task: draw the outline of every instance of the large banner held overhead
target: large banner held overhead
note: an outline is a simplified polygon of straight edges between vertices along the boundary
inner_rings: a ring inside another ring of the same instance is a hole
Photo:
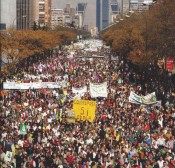
[[[107,89],[107,82],[105,82],[101,84],[96,84],[90,83],[90,93],[91,97],[95,98],[98,97],[107,97],[108,94]]]
[[[96,103],[95,101],[86,100],[82,100],[76,99],[73,102],[73,110],[75,113],[75,119],[79,121],[86,121],[86,120],[90,122],[93,122],[94,118],[95,119]]]
[[[157,102],[155,92],[153,92],[145,96],[140,96],[131,91],[130,94],[129,98],[129,102],[136,104],[143,104],[147,105],[156,104]]]
[[[14,89],[21,90],[19,89],[26,90],[30,88],[33,89],[50,88],[65,88],[67,86],[67,82],[63,81],[61,82],[38,82],[26,83],[10,82],[3,82],[3,89]]]
[[[83,86],[85,87],[78,88],[74,88],[73,86],[72,91],[75,95],[74,98],[81,98],[83,95],[84,97],[84,95],[87,91],[87,86]]]

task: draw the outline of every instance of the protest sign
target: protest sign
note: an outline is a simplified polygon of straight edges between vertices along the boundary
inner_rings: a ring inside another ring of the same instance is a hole
[[[67,122],[70,123],[75,123],[75,112],[73,110],[70,110],[66,111],[67,115]]]
[[[3,82],[3,88],[6,89],[16,89],[20,90],[21,89],[25,90],[30,88],[34,89],[32,88],[36,89],[45,88],[65,88],[67,86],[67,82],[66,81],[63,81],[59,82],[38,82],[26,83],[10,82]]]
[[[129,102],[136,104],[142,104],[149,105],[157,103],[155,92],[152,92],[152,93],[145,96],[140,96],[131,91],[130,94],[129,98]]]
[[[23,134],[27,134],[27,128],[25,124],[20,124],[20,134],[25,135]]]
[[[81,100],[75,99],[73,102],[73,109],[75,113],[75,116],[76,120],[84,121],[89,120],[87,121],[93,122],[94,118],[95,120],[96,103],[95,101],[85,100]]]
[[[83,95],[84,97],[84,95],[87,91],[87,86],[83,86],[85,87],[77,88],[72,87],[72,91],[75,95],[74,99],[75,98],[81,98]]]
[[[90,83],[90,93],[91,97],[95,98],[98,97],[107,97],[107,93],[108,95],[107,90],[107,82],[105,82],[101,84],[96,84]]]
[[[12,158],[12,152],[8,151],[6,151],[6,154],[4,159],[6,162],[10,162]]]

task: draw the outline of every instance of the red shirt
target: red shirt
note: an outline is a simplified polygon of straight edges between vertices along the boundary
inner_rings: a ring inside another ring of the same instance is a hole
[[[106,113],[105,115],[104,113],[102,116],[102,119],[106,119],[107,117]]]
[[[67,161],[70,166],[73,162],[73,157],[74,156],[71,155],[67,156]]]
[[[25,147],[29,147],[29,143],[28,140],[24,140],[24,142],[23,146]]]

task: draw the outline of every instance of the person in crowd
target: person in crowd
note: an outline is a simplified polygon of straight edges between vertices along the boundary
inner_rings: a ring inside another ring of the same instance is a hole
[[[0,156],[1,162],[4,167],[9,164],[13,164],[18,168],[58,168],[56,167],[65,168],[98,168],[118,167],[129,168],[164,168],[168,167],[173,168],[175,165],[175,142],[174,138],[175,108],[175,87],[169,83],[166,84],[172,88],[163,96],[161,95],[164,85],[163,81],[155,85],[156,78],[149,72],[150,79],[148,81],[144,80],[144,76],[132,65],[126,60],[122,60],[118,57],[111,58],[106,55],[113,54],[103,48],[97,52],[93,52],[93,54],[104,55],[104,57],[96,57],[86,58],[85,52],[83,58],[78,58],[78,54],[82,53],[79,48],[73,56],[68,53],[68,49],[61,50],[38,60],[31,58],[27,64],[24,60],[17,69],[15,75],[7,77],[4,82],[15,82],[23,84],[29,84],[34,83],[38,86],[47,82],[53,82],[58,87],[54,88],[45,87],[22,89],[11,89],[3,90],[0,103],[0,112],[1,116],[0,121],[1,132],[0,137]],[[87,120],[70,123],[67,120],[67,112],[73,108],[73,102],[75,98],[96,101],[96,108],[95,119],[91,122]],[[140,105],[129,102],[128,98],[131,91],[142,96],[155,91],[159,98],[163,101],[161,105]],[[97,84],[107,82],[108,93],[106,97],[101,97],[93,98],[89,91],[90,83]],[[24,124],[26,127],[25,133],[21,134],[20,124]],[[84,92],[79,91],[84,87],[88,89]],[[72,91],[78,89],[77,93]],[[153,66],[152,71],[156,72]]]

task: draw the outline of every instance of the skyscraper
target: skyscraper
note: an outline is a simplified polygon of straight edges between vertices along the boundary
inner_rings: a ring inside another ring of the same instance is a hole
[[[110,12],[110,23],[113,23],[117,17],[117,14],[118,16],[120,12],[119,3],[118,5],[118,0],[110,0],[110,6],[109,10],[110,8],[109,14]]]
[[[34,18],[36,19],[34,19],[41,27],[46,26],[50,26],[51,22],[51,0],[34,0],[35,5],[32,6],[35,8],[35,14]]]
[[[82,28],[84,25],[84,20],[86,9],[87,3],[78,3],[76,8],[76,12],[79,18],[79,25],[78,23],[79,28]]]
[[[103,29],[108,26],[109,22],[109,0],[96,0],[96,26],[98,27],[98,31],[102,30]]]
[[[17,19],[17,29],[27,29],[28,27],[29,19],[30,21],[29,14],[29,6],[30,0],[23,0],[25,1],[21,0],[17,0],[16,3],[17,17],[16,21]]]

